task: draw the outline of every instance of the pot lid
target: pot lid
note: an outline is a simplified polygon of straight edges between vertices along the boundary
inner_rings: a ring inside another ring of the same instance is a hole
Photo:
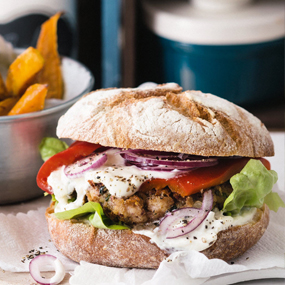
[[[179,0],[175,1],[165,0],[143,0],[142,4],[144,10],[146,23],[153,32],[162,37],[172,40],[180,42],[196,44],[216,45],[251,44],[275,40],[284,37],[285,33],[285,6],[283,0],[259,0],[254,1],[246,0],[191,0],[187,1]]]

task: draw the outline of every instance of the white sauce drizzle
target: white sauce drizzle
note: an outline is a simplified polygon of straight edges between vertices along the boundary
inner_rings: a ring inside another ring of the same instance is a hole
[[[250,208],[241,215],[234,217],[228,216],[224,216],[222,212],[217,210],[211,211],[205,220],[193,231],[188,234],[178,237],[171,239],[166,239],[164,234],[160,232],[158,226],[154,230],[149,228],[132,230],[136,233],[147,236],[151,238],[151,242],[156,244],[158,247],[171,253],[175,251],[182,250],[192,250],[201,251],[211,246],[217,240],[217,236],[218,232],[222,231],[234,226],[243,225],[253,220],[253,218],[256,212],[256,208]]]
[[[64,173],[64,166],[52,172],[48,178],[47,182],[52,187],[55,197],[58,202],[55,208],[55,212],[58,212],[77,208],[83,205],[87,189],[91,185],[87,182],[90,180],[95,182],[93,183],[101,183],[105,185],[111,195],[118,197],[128,197],[134,194],[145,181],[154,178],[170,179],[178,174],[176,170],[167,172],[163,171],[148,171],[142,170],[135,166],[124,166],[125,160],[120,155],[116,149],[111,149],[106,152],[108,158],[104,165],[98,168],[84,172],[82,177],[76,178],[69,178]],[[67,202],[74,190],[77,192],[77,199],[73,202]]]

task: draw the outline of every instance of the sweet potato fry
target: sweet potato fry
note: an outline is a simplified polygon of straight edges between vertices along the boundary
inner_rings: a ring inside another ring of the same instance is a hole
[[[44,64],[44,60],[39,51],[32,47],[28,47],[22,54],[20,54],[10,66],[8,70],[6,82],[6,86],[9,93],[13,96],[19,96],[23,94],[28,86],[32,83],[37,73],[42,69]]]
[[[0,102],[0,116],[4,116],[8,114],[10,110],[11,110],[18,100],[20,98],[14,97],[9,97],[11,98],[7,98]]]
[[[23,95],[15,105],[8,114],[9,115],[15,115],[33,112],[42,110],[44,107],[45,100],[47,93],[48,88],[46,84],[32,84],[26,91]]]
[[[42,24],[40,34],[38,38],[37,44],[37,48],[39,52],[44,56],[45,62],[43,69],[38,74],[36,79],[38,83],[45,83],[49,85],[48,91],[47,98],[53,98],[62,99],[63,95],[63,82],[61,70],[61,63],[60,58],[58,53],[57,34],[57,23],[62,13],[59,12]]]
[[[0,100],[4,100],[5,98],[9,97],[8,94],[4,81],[0,72]]]

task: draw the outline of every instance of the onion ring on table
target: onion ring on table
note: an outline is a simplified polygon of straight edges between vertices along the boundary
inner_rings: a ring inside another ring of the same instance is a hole
[[[63,265],[59,259],[58,259],[54,256],[47,254],[43,254],[45,255],[40,255],[31,260],[30,264],[29,265],[29,270],[32,277],[37,283],[44,285],[55,285],[60,283],[63,279],[65,275],[65,270]],[[55,271],[55,275],[53,277],[49,278],[43,278],[41,275],[41,271],[42,269],[46,269],[47,266],[51,266]]]

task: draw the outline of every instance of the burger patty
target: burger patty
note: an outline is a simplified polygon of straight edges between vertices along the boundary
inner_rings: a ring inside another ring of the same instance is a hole
[[[110,195],[109,191],[103,184],[99,184],[89,181],[90,185],[86,194],[88,201],[99,202],[103,209],[105,214],[111,219],[116,222],[120,221],[131,226],[136,224],[154,222],[162,218],[170,210],[188,207],[200,208],[202,204],[202,194],[201,192],[185,197],[183,197],[178,194],[173,192],[167,187],[163,189],[155,189],[145,192],[139,191],[127,198],[120,198]],[[217,207],[222,209],[225,200],[233,190],[229,182],[225,183],[211,188],[213,193],[214,201],[213,207]]]

